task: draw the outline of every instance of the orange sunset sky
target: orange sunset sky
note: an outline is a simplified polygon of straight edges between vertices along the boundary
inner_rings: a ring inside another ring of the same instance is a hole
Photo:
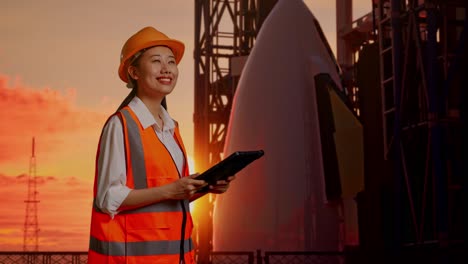
[[[36,138],[36,154],[38,182],[40,241],[39,251],[86,251],[88,245],[95,153],[101,129],[106,119],[118,106],[129,91],[117,76],[120,50],[127,38],[142,27],[151,25],[186,44],[186,53],[179,67],[180,75],[176,90],[168,98],[169,111],[174,119],[178,119],[189,157],[193,152],[193,99],[194,1],[186,0],[161,0],[111,1],[16,0],[12,1],[0,1],[0,192],[0,251],[16,251],[22,250],[27,184],[32,137]],[[335,0],[310,0],[305,2],[319,21],[333,49],[336,45],[335,14]],[[371,0],[355,0],[353,14],[355,19],[371,11]]]

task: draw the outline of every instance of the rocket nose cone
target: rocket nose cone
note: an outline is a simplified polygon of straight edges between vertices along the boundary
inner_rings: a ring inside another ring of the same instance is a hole
[[[303,232],[310,229],[304,219],[310,219],[311,200],[315,201],[316,210],[328,219],[319,218],[320,228],[334,239],[326,239],[318,235],[324,242],[322,248],[317,242],[315,249],[337,250],[339,244],[336,240],[338,215],[333,209],[327,209],[323,202],[323,170],[321,160],[319,126],[314,91],[309,81],[310,77],[307,66],[311,57],[322,58],[325,64],[331,63],[326,49],[320,39],[314,17],[301,0],[285,1],[278,2],[265,21],[259,33],[254,47],[247,61],[238,85],[233,103],[224,152],[228,155],[233,152],[241,150],[264,149],[266,154],[263,159],[240,172],[226,194],[217,197],[214,216],[214,250],[246,250],[251,251],[261,248],[265,250],[304,250],[306,242],[312,236]]]

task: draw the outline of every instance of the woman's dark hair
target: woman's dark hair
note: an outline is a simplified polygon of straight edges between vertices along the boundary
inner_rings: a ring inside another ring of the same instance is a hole
[[[136,96],[137,88],[137,86],[136,81],[131,78],[131,76],[127,76],[129,81],[132,85],[132,89],[125,99],[124,99],[120,105],[117,110],[117,112],[129,104],[132,99]],[[141,57],[141,56],[148,48],[146,48],[136,53],[133,57],[131,63],[132,66],[137,66]],[[165,110],[167,110],[167,106],[166,97],[164,97],[161,103]]]

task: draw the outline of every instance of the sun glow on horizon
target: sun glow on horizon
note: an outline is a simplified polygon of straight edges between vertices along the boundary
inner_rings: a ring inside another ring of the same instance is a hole
[[[187,161],[189,169],[189,173],[190,175],[195,173],[195,162],[192,156],[191,155],[187,155]],[[193,212],[194,212],[196,207],[195,208],[195,203],[191,202],[193,203],[190,203],[190,211]]]
[[[194,223],[197,227],[200,218],[204,217],[204,215],[207,211],[205,207],[210,205],[214,203],[214,197],[212,194],[208,194],[190,203],[190,209],[192,217],[193,217]],[[196,173],[196,166],[195,161],[193,157],[189,155],[187,155],[187,160],[189,167],[189,173],[192,174]]]
[[[194,174],[195,172],[195,162],[194,158],[190,155],[187,155],[187,159],[189,170],[189,174]]]

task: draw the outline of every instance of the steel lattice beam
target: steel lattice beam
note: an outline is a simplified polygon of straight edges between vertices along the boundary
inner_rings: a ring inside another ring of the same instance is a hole
[[[195,49],[194,53],[195,67],[195,93],[194,126],[196,171],[203,171],[223,158],[223,151],[228,123],[234,94],[240,76],[233,71],[232,64],[234,60],[247,56],[251,50],[260,25],[271,9],[276,1],[254,0],[195,0]],[[209,254],[212,249],[212,214],[214,197],[208,195],[198,202],[198,209],[204,211],[199,219],[198,234],[198,263],[210,263]]]

